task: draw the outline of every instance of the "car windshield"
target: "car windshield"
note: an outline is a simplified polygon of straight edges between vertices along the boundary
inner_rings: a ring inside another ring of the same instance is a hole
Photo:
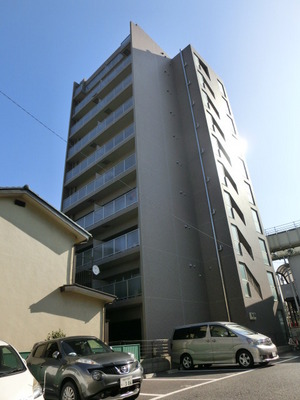
[[[63,340],[62,347],[66,355],[77,356],[87,356],[101,353],[105,353],[112,352],[109,346],[105,345],[102,341],[92,338],[82,338],[78,339],[71,339]]]
[[[241,326],[237,324],[231,324],[227,326],[230,329],[234,332],[238,334],[245,335],[253,335],[257,334],[257,333],[243,326]]]
[[[0,378],[4,376],[5,376],[19,372],[25,371],[26,369],[22,361],[19,356],[11,346],[7,345],[2,345],[4,346],[0,346]]]

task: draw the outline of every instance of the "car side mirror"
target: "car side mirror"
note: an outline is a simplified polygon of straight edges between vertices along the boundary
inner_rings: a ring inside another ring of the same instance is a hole
[[[53,351],[52,358],[56,359],[60,358],[60,352],[59,351],[55,351],[54,353]]]

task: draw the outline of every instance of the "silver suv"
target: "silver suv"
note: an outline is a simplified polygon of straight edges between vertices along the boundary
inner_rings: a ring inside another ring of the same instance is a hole
[[[128,399],[132,400],[138,398],[143,377],[143,370],[139,362],[133,356],[126,353],[119,352],[115,352],[101,341],[95,337],[79,336],[74,336],[42,342],[35,344],[27,360],[28,367],[33,375],[45,390],[45,398],[50,399],[71,400]]]
[[[208,322],[182,326],[175,329],[174,332],[171,345],[172,349],[172,362],[175,364],[181,364],[184,369],[191,369],[196,365],[227,364],[238,364],[242,367],[251,367],[255,363],[266,364],[279,358],[276,347],[270,338],[232,322]]]

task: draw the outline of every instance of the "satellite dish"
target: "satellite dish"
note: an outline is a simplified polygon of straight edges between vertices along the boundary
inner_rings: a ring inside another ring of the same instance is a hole
[[[93,265],[92,270],[94,275],[98,275],[100,272],[100,270],[98,266],[97,265]]]

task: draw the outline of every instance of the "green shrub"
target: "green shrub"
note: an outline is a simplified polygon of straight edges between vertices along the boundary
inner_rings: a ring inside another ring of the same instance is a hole
[[[52,331],[51,333],[48,333],[46,340],[50,340],[53,339],[66,337],[66,334],[60,329],[56,331]]]

